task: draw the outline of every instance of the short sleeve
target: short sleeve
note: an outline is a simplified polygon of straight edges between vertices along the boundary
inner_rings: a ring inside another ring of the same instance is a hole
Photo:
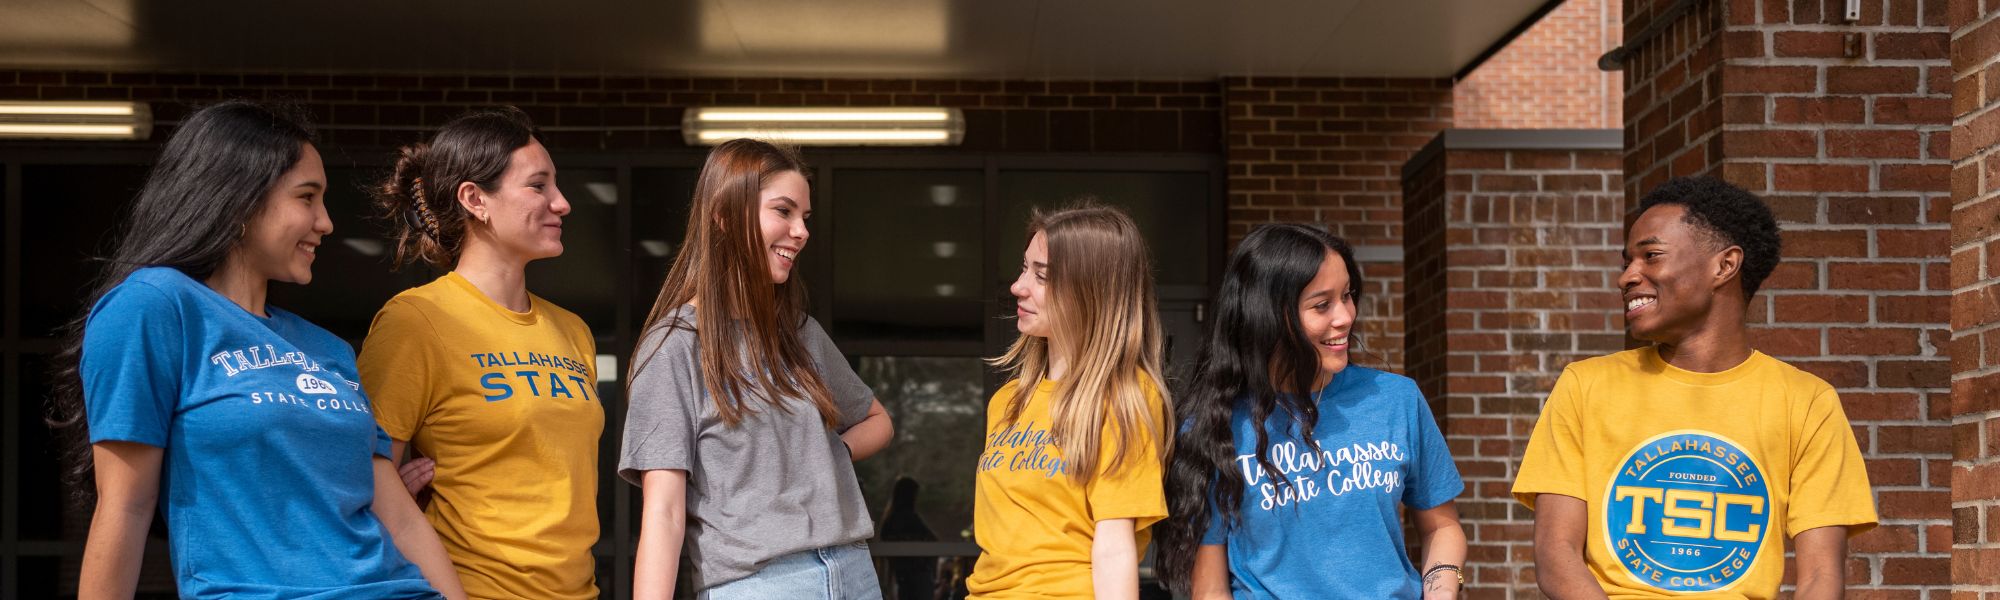
[[[379,425],[374,428],[374,434],[373,453],[381,457],[393,461],[397,458],[392,456],[393,448],[393,439]]]
[[[634,352],[640,361],[628,389],[628,405],[618,474],[633,485],[642,485],[643,471],[672,469],[692,471],[700,418],[700,403],[706,399],[699,377],[699,357],[695,333],[662,325],[649,333],[640,345],[641,352]]]
[[[1829,526],[1845,526],[1850,537],[1875,527],[1877,517],[1864,460],[1836,392],[1829,388],[1817,394],[1805,408],[1802,416],[1793,418],[1793,466],[1786,527],[1790,537],[1811,529]]]
[[[145,283],[127,282],[113,288],[97,304],[86,322],[80,365],[89,442],[123,441],[164,448],[181,393],[186,334],[178,305],[163,291]]]
[[[410,441],[433,409],[435,390],[440,389],[431,380],[436,369],[437,333],[418,305],[397,297],[389,302],[376,314],[357,360],[357,367],[364,391],[371,403],[378,424],[393,439]]]
[[[1209,513],[1206,528],[1200,541],[1200,545],[1228,545],[1228,528],[1222,508],[1216,502],[1214,494],[1210,492]]]
[[[1144,442],[1127,453],[1121,465],[1114,472],[1110,469],[1112,460],[1117,454],[1120,443],[1116,430],[1107,422],[1100,434],[1100,448],[1095,475],[1087,486],[1087,500],[1092,521],[1134,518],[1136,531],[1144,529],[1167,515],[1160,454],[1150,431],[1141,435]],[[1153,423],[1162,423],[1164,419],[1163,401],[1155,390],[1149,386],[1145,390],[1149,415]]]
[[[1402,500],[1404,504],[1418,510],[1429,510],[1454,499],[1464,490],[1463,481],[1428,404],[1419,392],[1411,389],[1414,406],[1411,435],[1414,485],[1405,486]]]
[[[1545,493],[1569,496],[1581,499],[1585,497],[1585,457],[1582,450],[1583,441],[1578,411],[1583,387],[1574,370],[1566,368],[1557,381],[1533,430],[1512,490],[1517,500],[1533,511],[1536,495]]]
[[[816,321],[808,317],[801,331],[802,340],[815,361],[815,366],[824,384],[832,395],[834,403],[840,415],[839,429],[843,431],[865,419],[875,397],[873,392],[850,366],[837,346],[830,337]]]

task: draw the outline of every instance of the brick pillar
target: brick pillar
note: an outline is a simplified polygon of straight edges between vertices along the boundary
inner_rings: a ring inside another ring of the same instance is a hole
[[[1826,379],[1839,390],[1867,461],[1883,525],[1850,543],[1850,589],[1892,597],[1938,596],[1949,586],[1950,466],[1947,342],[1949,200],[1947,25],[1943,0],[1863,0],[1859,20],[1845,20],[1843,0],[1701,0],[1660,36],[1638,46],[1626,67],[1626,188],[1631,202],[1672,175],[1717,175],[1768,199],[1785,230],[1784,262],[1752,303],[1753,346]],[[1627,42],[1665,13],[1672,0],[1633,0],[1627,12]]]
[[[2000,15],[1997,3],[1953,2],[1951,51],[1954,86],[1952,105],[1957,118],[1952,133],[1953,144],[1951,256],[1952,398],[1953,438],[1952,505],[1953,522],[1952,561],[1953,599],[2000,600],[2000,284],[2000,208]]]
[[[1406,241],[1409,371],[1431,402],[1468,488],[1457,502],[1470,541],[1468,582],[1469,598],[1539,598],[1533,575],[1532,513],[1511,500],[1511,484],[1543,400],[1563,368],[1573,360],[1624,349],[1620,301],[1614,287],[1624,232],[1618,130],[1451,130],[1440,135],[1404,168]]]

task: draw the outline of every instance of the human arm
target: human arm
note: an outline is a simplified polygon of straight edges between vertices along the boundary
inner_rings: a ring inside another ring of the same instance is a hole
[[[893,437],[893,424],[890,416],[878,399],[871,399],[866,417],[840,434],[841,439],[848,446],[852,461],[860,461],[875,454],[887,446]]]
[[[1451,600],[1457,597],[1461,590],[1460,581],[1467,549],[1467,541],[1454,502],[1449,502],[1424,510],[1414,511],[1411,516],[1424,547],[1424,560],[1420,571],[1429,574],[1432,568],[1442,565],[1452,565],[1462,568],[1458,573],[1440,572],[1424,581],[1423,596],[1424,600]]]
[[[1846,526],[1826,526],[1804,531],[1794,538],[1797,572],[1797,589],[1794,597],[1800,600],[1837,600],[1844,597],[1845,566],[1848,530]]]
[[[455,600],[467,597],[455,569],[429,521],[417,507],[397,470],[387,458],[378,456],[373,460],[374,480],[374,500],[372,509],[381,521],[399,552],[417,566],[433,587],[447,598]]]
[[[1138,596],[1138,554],[1134,519],[1124,518],[1097,521],[1092,541],[1091,566],[1094,596],[1101,600],[1136,600]]]
[[[405,487],[414,498],[418,498],[417,504],[420,509],[427,503],[428,498],[421,495],[434,479],[435,473],[435,462],[427,457],[421,457],[411,460],[404,460],[408,442],[401,440],[393,440],[390,460],[398,465],[397,472]]]
[[[148,529],[158,502],[162,448],[134,442],[106,441],[92,445],[97,501],[87,537],[78,589],[78,599],[130,599],[135,592]]]
[[[1232,596],[1229,580],[1227,550],[1227,546],[1222,544],[1202,545],[1197,551],[1191,575],[1190,589],[1192,600],[1231,600]]]
[[[1536,574],[1540,590],[1549,597],[1557,600],[1606,599],[1606,595],[1587,567],[1584,556],[1587,505],[1583,500],[1565,495],[1544,493],[1536,496],[1534,530]]]
[[[675,469],[646,470],[642,477],[642,503],[641,526],[634,567],[633,598],[643,600],[664,600],[672,597],[685,533],[687,471]]]

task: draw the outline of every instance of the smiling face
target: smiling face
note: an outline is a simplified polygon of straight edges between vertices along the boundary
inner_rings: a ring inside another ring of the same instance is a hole
[[[495,183],[495,189],[485,191],[468,182],[480,197],[479,205],[466,208],[489,228],[492,236],[505,251],[526,261],[560,256],[564,249],[562,241],[562,219],[573,209],[556,184],[556,170],[548,151],[537,141],[531,140],[528,144],[511,152],[508,166]]]
[[[245,226],[241,243],[235,251],[241,255],[236,259],[266,280],[305,284],[310,282],[317,248],[333,226],[324,203],[324,195],[327,185],[322,160],[313,145],[304,143],[300,159],[286,171],[266,194],[257,212]]]
[[[1355,298],[1346,264],[1339,254],[1329,251],[1320,265],[1318,273],[1301,292],[1298,307],[1301,329],[1306,339],[1317,350],[1319,375],[1321,381],[1342,370],[1349,364],[1349,337],[1356,313]]]
[[[813,212],[809,184],[801,173],[794,171],[783,171],[771,176],[759,192],[759,226],[773,284],[782,284],[788,281],[797,257],[805,246],[810,236],[806,222]]]
[[[1021,273],[1009,288],[1017,303],[1017,329],[1025,335],[1047,338],[1052,328],[1046,314],[1047,282],[1049,259],[1046,235],[1039,231],[1034,234],[1025,250]]]
[[[1716,301],[1717,274],[1727,269],[1724,254],[1704,232],[1686,222],[1686,207],[1673,204],[1662,204],[1649,209],[1635,221],[1627,237],[1626,266],[1618,280],[1626,306],[1625,319],[1630,336],[1643,341],[1676,345],[1703,323]]]

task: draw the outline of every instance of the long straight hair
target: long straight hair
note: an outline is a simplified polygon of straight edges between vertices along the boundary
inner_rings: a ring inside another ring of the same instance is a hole
[[[240,101],[227,101],[204,108],[183,121],[166,144],[119,228],[115,231],[116,247],[82,298],[82,311],[62,328],[62,349],[54,362],[54,383],[44,418],[56,435],[64,480],[78,490],[75,500],[88,505],[94,496],[94,477],[83,398],[80,365],[83,335],[90,311],[96,302],[140,267],[169,266],[200,282],[211,276],[238,246],[250,221],[261,210],[272,187],[301,157],[314,136],[307,121],[293,111]]]
[[[1051,337],[1020,335],[1003,356],[988,361],[1019,380],[1005,412],[1008,423],[1017,422],[1040,383],[1047,377],[1052,349],[1068,359],[1066,376],[1056,384],[1050,413],[1051,430],[1072,482],[1087,483],[1099,470],[1101,434],[1107,426],[1118,444],[1102,469],[1108,474],[1122,469],[1134,449],[1151,442],[1157,455],[1165,453],[1172,443],[1173,402],[1162,377],[1162,329],[1157,312],[1151,265],[1146,245],[1132,219],[1115,208],[1087,204],[1050,213],[1034,212],[1027,235],[1044,234],[1049,254],[1045,315],[1050,319]],[[1145,384],[1160,395],[1164,411],[1157,420],[1149,412]]]
[[[1187,593],[1195,555],[1215,510],[1229,523],[1236,523],[1246,488],[1237,460],[1231,417],[1238,406],[1247,406],[1254,432],[1257,464],[1268,473],[1278,473],[1269,456],[1268,417],[1279,413],[1288,414],[1313,452],[1319,450],[1313,431],[1318,418],[1316,401],[1311,393],[1318,376],[1319,355],[1313,340],[1308,339],[1299,317],[1299,298],[1330,256],[1339,255],[1349,278],[1349,300],[1358,305],[1363,273],[1346,241],[1320,228],[1296,223],[1260,226],[1248,235],[1230,257],[1216,302],[1217,310],[1207,342],[1200,347],[1194,375],[1180,399],[1187,412],[1183,433],[1172,454],[1165,483],[1169,517],[1157,527],[1160,548],[1156,565],[1162,579],[1175,589]],[[1277,485],[1290,485],[1280,476]]]
[[[686,227],[687,236],[644,323],[641,347],[656,327],[663,327],[665,336],[680,330],[696,331],[704,386],[724,422],[733,427],[758,408],[745,401],[750,391],[761,391],[769,407],[788,412],[782,399],[803,396],[811,402],[829,429],[838,425],[839,413],[796,331],[805,321],[806,290],[799,276],[777,285],[770,280],[766,245],[760,228],[761,189],[776,176],[789,171],[808,176],[807,167],[795,150],[758,140],[740,139],[722,143],[710,152],[699,176]],[[693,324],[675,316],[677,309],[693,300],[698,304]],[[635,377],[646,361],[635,361],[629,376]]]

